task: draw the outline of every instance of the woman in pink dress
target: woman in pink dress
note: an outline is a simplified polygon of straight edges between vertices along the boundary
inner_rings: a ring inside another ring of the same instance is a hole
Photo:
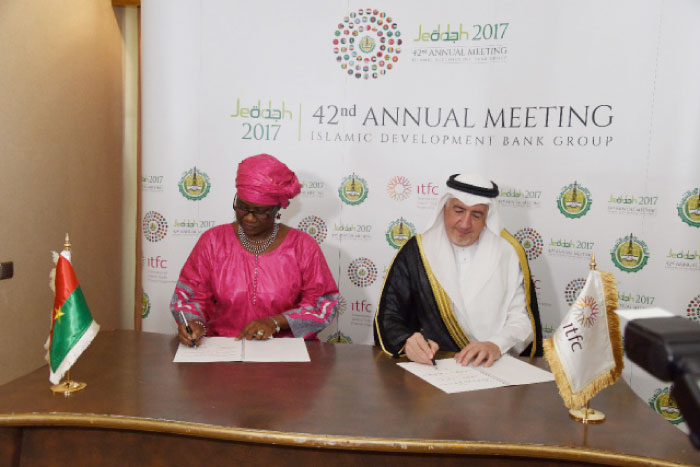
[[[226,336],[250,339],[266,339],[270,337],[301,337],[312,339],[333,320],[337,307],[338,289],[319,246],[309,234],[276,222],[279,210],[288,206],[289,200],[298,194],[301,188],[296,176],[287,166],[270,155],[262,154],[245,159],[239,164],[236,180],[237,193],[234,203],[236,221],[231,224],[217,226],[203,233],[183,266],[169,307],[177,323],[179,340],[187,345],[196,345],[203,336]],[[192,332],[190,336],[180,315],[185,315]]]

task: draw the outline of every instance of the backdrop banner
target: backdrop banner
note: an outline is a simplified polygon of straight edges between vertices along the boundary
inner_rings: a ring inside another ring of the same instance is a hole
[[[500,185],[499,205],[506,228],[523,244],[531,265],[546,338],[551,335],[584,284],[591,255],[595,252],[598,268],[615,274],[621,309],[660,307],[693,320],[700,320],[700,131],[700,53],[700,1],[683,1],[443,1],[429,5],[416,1],[333,2],[316,0],[247,2],[179,0],[150,0],[142,5],[142,70],[143,330],[174,333],[176,325],[167,309],[180,269],[201,232],[231,220],[236,166],[245,157],[263,152],[275,155],[297,173],[304,189],[282,215],[282,222],[310,233],[318,241],[336,278],[342,297],[339,316],[321,336],[324,341],[371,344],[372,322],[386,272],[398,248],[413,234],[422,230],[450,174],[480,171]]]

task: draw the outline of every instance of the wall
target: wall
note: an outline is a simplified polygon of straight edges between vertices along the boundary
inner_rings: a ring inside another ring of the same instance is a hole
[[[0,261],[14,261],[15,277],[0,282],[0,319],[3,337],[0,341],[0,384],[44,365],[43,345],[48,333],[53,296],[48,286],[48,273],[52,266],[50,251],[60,249],[66,232],[70,233],[73,246],[73,263],[93,315],[105,330],[118,327],[122,310],[121,288],[122,267],[121,224],[123,127],[122,40],[113,8],[108,0],[74,0],[70,2],[46,2],[38,0],[4,0],[0,5],[0,56],[4,65],[0,77],[0,171],[3,180],[0,207]]]

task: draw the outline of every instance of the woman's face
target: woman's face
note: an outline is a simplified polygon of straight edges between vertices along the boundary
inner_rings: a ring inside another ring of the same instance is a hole
[[[279,206],[273,206],[254,203],[246,201],[241,198],[236,197],[234,201],[234,208],[236,219],[238,223],[248,237],[254,237],[269,234],[273,227],[276,215],[279,210]]]

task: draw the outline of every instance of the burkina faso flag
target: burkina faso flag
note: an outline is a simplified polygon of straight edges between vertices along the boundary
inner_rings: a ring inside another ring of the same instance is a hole
[[[69,260],[61,253],[56,266],[55,293],[48,355],[49,357],[50,381],[54,384],[58,384],[65,374],[89,345],[99,330],[99,326],[93,319],[71,264]]]

